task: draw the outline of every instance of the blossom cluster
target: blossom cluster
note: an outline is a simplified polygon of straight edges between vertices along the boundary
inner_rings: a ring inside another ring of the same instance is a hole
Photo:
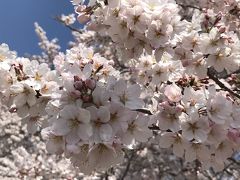
[[[120,162],[123,157],[123,153],[122,149],[132,144],[136,141],[145,142],[152,136],[152,132],[148,128],[149,117],[137,110],[144,107],[144,101],[140,98],[141,88],[138,84],[133,85],[129,84],[123,79],[119,78],[119,72],[112,67],[113,62],[105,59],[98,54],[94,54],[92,48],[85,48],[82,44],[67,51],[66,55],[62,54],[58,55],[54,61],[55,70],[50,70],[45,63],[40,64],[36,61],[22,58],[14,58],[10,56],[8,48],[3,45],[0,47],[6,51],[7,56],[1,63],[1,74],[5,74],[1,78],[3,92],[1,94],[6,104],[10,106],[10,111],[15,112],[27,123],[29,132],[34,133],[42,122],[44,128],[42,132],[43,136],[47,138],[46,148],[50,153],[60,154],[64,152],[67,157],[71,159],[72,163],[80,168],[82,172],[89,173],[96,169],[104,169]],[[45,123],[42,118],[49,120]]]
[[[173,147],[173,152],[178,156],[183,157],[188,161],[199,160],[206,168],[213,167],[217,170],[222,169],[227,160],[238,147],[239,125],[238,114],[239,116],[239,103],[235,97],[230,93],[220,89],[219,85],[208,76],[212,67],[218,73],[232,73],[239,69],[240,58],[239,49],[239,39],[236,31],[232,31],[234,27],[232,23],[238,23],[228,19],[228,12],[239,7],[239,1],[202,1],[200,5],[203,10],[194,12],[192,21],[181,20],[179,13],[179,8],[175,1],[164,1],[158,0],[154,1],[122,0],[118,1],[110,1],[106,4],[99,2],[91,18],[86,10],[88,7],[81,3],[76,10],[80,17],[88,15],[88,21],[87,25],[89,29],[95,30],[111,37],[112,41],[116,43],[121,56],[121,60],[132,70],[129,73],[132,81],[142,85],[145,98],[150,100],[149,108],[152,113],[151,122],[159,128],[160,136],[160,146],[167,148]],[[227,6],[219,12],[223,3]],[[226,87],[232,87],[223,80]],[[94,7],[91,3],[90,7]]]
[[[200,7],[203,8],[204,12],[203,13],[203,19],[205,19],[205,23],[212,23],[215,21],[216,17],[221,17],[221,21],[217,23],[220,25],[221,25],[225,24],[230,30],[234,31],[239,30],[240,26],[239,16],[240,16],[239,12],[240,8],[240,1],[238,0],[221,0],[215,1],[217,0],[211,1],[204,0],[199,2]],[[224,9],[223,7],[224,4]]]
[[[225,92],[216,92],[215,88],[210,86],[207,90],[203,88],[195,89],[191,87],[185,87],[183,90],[184,94],[181,93],[182,89],[175,84],[167,85],[164,89],[164,93],[166,100],[160,103],[158,109],[159,111],[154,118],[158,121],[158,126],[162,131],[160,139],[160,146],[166,148],[172,147],[175,155],[180,157],[184,157],[187,162],[191,162],[197,159],[202,163],[203,167],[207,169],[211,167],[218,171],[224,168],[224,164],[233,153],[233,152],[238,150],[239,140],[239,128],[240,122],[239,118],[240,112],[239,103],[231,100]]]
[[[36,22],[34,23],[35,29],[35,31],[39,39],[39,44],[38,42],[39,47],[43,50],[42,55],[43,56],[36,56],[36,55],[31,58],[34,60],[38,60],[39,62],[43,62],[47,63],[51,66],[54,58],[58,53],[59,49],[60,51],[60,47],[58,44],[58,39],[56,38],[49,40],[46,33],[42,27]],[[64,16],[64,14],[62,18],[63,18],[64,22],[68,20],[67,19],[70,19],[69,22],[65,22],[67,23],[71,22],[71,16],[68,18],[68,16]]]
[[[145,89],[144,93],[150,100],[149,108],[153,114],[151,117],[151,123],[155,123],[153,129],[158,130],[159,134],[159,145],[164,148],[172,148],[175,155],[184,158],[187,162],[191,162],[197,159],[202,163],[203,167],[207,169],[211,167],[218,171],[224,168],[224,164],[233,153],[238,150],[239,142],[240,118],[239,120],[240,110],[239,101],[228,93],[219,89],[215,82],[209,79],[200,79],[207,77],[207,68],[200,70],[195,69],[190,66],[184,67],[180,60],[174,60],[174,57],[169,54],[164,54],[161,61],[157,62],[154,57],[149,55],[141,56],[139,60],[135,65],[132,76],[135,81],[144,85]]]
[[[36,132],[39,126],[42,122],[43,118],[46,114],[45,107],[48,102],[50,98],[52,93],[56,87],[56,81],[57,75],[56,71],[50,71],[50,69],[46,63],[39,64],[39,62],[35,60],[30,61],[29,59],[25,58],[16,57],[16,53],[9,51],[7,44],[3,44],[0,46],[2,58],[0,64],[0,72],[1,76],[0,80],[1,84],[1,97],[3,104],[9,106],[11,112],[16,112],[28,125],[28,130],[32,133]]]
[[[166,1],[150,1],[146,0],[142,1],[122,1],[119,0],[115,1],[109,1],[107,6],[102,7],[104,8],[98,8],[95,12],[94,20],[88,23],[88,29],[93,29],[98,31],[102,31],[112,38],[113,41],[118,44],[123,59],[127,59],[131,58],[138,57],[144,52],[152,54],[154,49],[156,54],[164,48],[173,46],[176,42],[175,34],[179,34],[183,29],[185,22],[180,20],[181,18],[178,13],[179,10],[177,5],[174,1],[170,0]],[[86,14],[85,9],[85,5],[80,5],[76,10],[80,17]]]

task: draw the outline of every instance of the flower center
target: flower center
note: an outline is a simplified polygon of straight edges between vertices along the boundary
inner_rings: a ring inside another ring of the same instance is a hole
[[[111,119],[110,117],[111,121],[116,121],[117,119],[117,113],[113,113],[112,115],[111,113]]]
[[[54,136],[53,139],[56,143],[59,142],[59,143],[63,140],[62,136]]]
[[[41,94],[42,92],[43,94],[48,92],[49,89],[47,85],[45,84],[41,90]]]
[[[130,125],[129,123],[128,129],[132,134],[133,132],[137,126],[133,123],[131,123]]]
[[[137,15],[135,15],[133,18],[134,25],[138,23],[139,21],[140,15],[135,16]]]
[[[164,73],[160,70],[157,70],[155,74],[159,76],[161,76],[162,73]]]
[[[6,57],[0,54],[0,62],[3,62],[6,58]]]
[[[76,119],[72,119],[70,124],[70,128],[73,129],[79,126],[80,122]]]
[[[35,80],[37,81],[41,81],[41,77],[42,77],[37,71],[35,75]]]
[[[120,102],[122,102],[125,106],[126,101],[128,101],[128,98],[125,92],[124,92],[122,96],[120,96]]]
[[[193,123],[189,123],[189,129],[194,133],[198,128],[196,123],[191,124]]]

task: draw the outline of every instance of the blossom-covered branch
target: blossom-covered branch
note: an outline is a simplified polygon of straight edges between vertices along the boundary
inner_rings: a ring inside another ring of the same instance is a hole
[[[75,33],[76,42],[71,43],[72,47],[64,52],[59,52],[55,41],[49,42],[44,31],[36,23],[36,28],[44,49],[54,52],[52,57],[53,67],[49,66],[50,62],[44,63],[19,57],[4,44],[0,45],[0,94],[2,103],[8,107],[10,112],[15,113],[27,124],[29,133],[40,131],[45,139],[48,152],[59,155],[64,154],[74,166],[79,168],[81,172],[88,174],[94,171],[105,170],[123,161],[125,149],[135,148],[138,143],[150,141],[154,138],[161,147],[171,149],[175,155],[189,162],[197,161],[196,171],[201,164],[203,169],[213,168],[217,171],[222,170],[233,153],[239,150],[240,138],[240,107],[239,96],[234,90],[234,83],[219,80],[217,74],[223,72],[229,74],[237,72],[240,66],[240,41],[237,33],[240,24],[233,11],[239,6],[239,0],[203,1],[199,2],[199,9],[195,8],[191,22],[185,19],[180,14],[179,5],[173,0],[96,0],[87,1],[81,0],[73,0],[78,21],[86,26],[81,32],[71,26],[75,20],[74,15],[63,16],[58,20]],[[129,169],[130,163],[125,172]]]

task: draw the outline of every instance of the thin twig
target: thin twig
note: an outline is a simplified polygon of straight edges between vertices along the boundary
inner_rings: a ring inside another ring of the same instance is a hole
[[[128,163],[124,172],[121,178],[120,179],[120,180],[124,180],[127,175],[128,172],[130,168],[131,162],[133,160],[135,153],[136,152],[132,151],[131,155],[128,160]]]
[[[232,76],[234,74],[239,74],[240,73],[240,69],[239,69],[235,71],[222,77],[223,78],[225,79]]]
[[[70,25],[67,25],[60,17],[56,16],[55,18],[54,16],[54,20],[58,21],[59,22],[72,31],[77,32],[81,34],[84,33],[79,29],[78,29]]]

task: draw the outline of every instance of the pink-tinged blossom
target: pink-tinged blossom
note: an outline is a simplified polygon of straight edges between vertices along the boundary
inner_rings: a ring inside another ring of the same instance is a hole
[[[152,131],[148,129],[149,118],[146,116],[139,114],[135,113],[131,113],[129,118],[127,122],[128,124],[126,132],[125,132],[121,138],[124,144],[128,145],[133,144],[137,141],[142,142],[146,142],[152,135]]]
[[[157,85],[168,80],[169,70],[169,64],[167,63],[159,62],[159,63],[154,65],[152,68],[152,70],[150,70],[149,74],[152,75],[152,83],[156,85]]]
[[[191,87],[185,87],[183,93],[182,102],[187,112],[190,112],[204,107],[206,103],[206,98],[204,94],[204,90],[202,89],[196,90],[196,91]]]
[[[211,154],[209,159],[202,161],[202,168],[206,170],[207,170],[212,167],[216,172],[219,172],[223,170],[224,168],[224,161],[221,161],[223,160],[217,158],[216,155],[212,154]]]
[[[126,107],[132,109],[138,109],[142,108],[144,104],[142,100],[139,97],[141,93],[141,89],[139,85],[137,84],[128,86],[126,82],[122,79],[122,80],[117,81],[115,85],[114,86],[113,95],[111,95],[112,101],[120,103]]]
[[[237,145],[239,145],[240,143],[240,133],[239,129],[232,129],[228,130],[228,132],[227,137],[233,142]]]
[[[184,156],[184,152],[186,144],[186,140],[183,139],[181,135],[177,133],[167,132],[165,133],[163,133],[159,138],[160,141],[159,142],[160,147],[165,148],[171,148],[172,146],[173,152],[174,154],[179,157],[183,157]]]
[[[64,141],[62,136],[59,136],[51,135],[50,134],[49,139],[46,144],[46,148],[49,153],[56,154],[62,154],[64,150]]]
[[[204,142],[207,140],[209,129],[209,125],[208,118],[205,116],[199,117],[198,113],[191,113],[190,115],[186,115],[186,118],[184,122],[183,120],[181,124],[182,132],[183,137],[189,141],[193,140],[193,139],[197,141],[198,142]]]
[[[57,119],[53,122],[52,131],[54,135],[59,136],[66,136],[66,142],[70,144],[72,144],[77,143],[80,139],[84,140],[88,140],[92,134],[92,128],[90,124],[90,112],[87,110],[71,105],[67,105],[60,111],[59,118]]]
[[[121,149],[121,146],[117,144],[110,144],[104,143],[106,144],[97,144],[90,148],[88,155],[88,162],[89,160],[90,164],[93,164],[95,169],[98,169],[103,170],[107,169],[113,165],[115,165],[121,163],[123,160],[124,155]]]
[[[207,141],[211,144],[217,144],[221,142],[225,139],[228,132],[227,131],[227,130],[224,125],[217,124],[213,123],[214,124],[210,125],[210,129],[208,134],[208,138]]]
[[[231,118],[232,107],[232,103],[228,100],[222,94],[218,93],[216,96],[209,99],[208,100],[206,106],[207,104],[207,112],[209,119],[218,124],[223,124],[230,120]]]
[[[233,128],[240,128],[240,117],[239,119],[240,115],[240,108],[239,104],[235,103],[234,102],[232,109],[231,118],[232,116],[231,125]]]
[[[104,106],[100,106],[99,108],[92,106],[86,109],[91,112],[91,122],[93,130],[93,134],[92,138],[93,142],[99,143],[102,142],[107,142],[112,140],[113,136],[113,130],[110,124],[109,125],[110,117],[110,113],[108,108]]]
[[[11,86],[10,90],[12,95],[14,96],[14,104],[15,106],[20,108],[25,105],[32,106],[36,103],[36,92],[27,82],[25,83],[19,83]]]
[[[232,142],[227,140],[225,140],[221,142],[215,147],[214,151],[216,156],[216,158],[217,158],[224,161],[233,154],[234,146]]]
[[[131,112],[130,110],[125,108],[119,104],[117,103],[110,103],[109,105],[108,103],[110,114],[110,119],[109,123],[111,126],[113,130],[114,134],[119,135],[124,134],[126,130],[128,127],[128,121],[131,117]]]
[[[155,117],[156,121],[157,120],[159,128],[162,130],[170,130],[174,132],[181,130],[181,125],[180,125],[182,120],[185,117],[183,112],[181,108],[168,105],[163,105],[165,106],[162,106],[160,111]]]
[[[172,102],[179,102],[181,100],[182,96],[181,90],[182,91],[180,87],[178,87],[175,83],[171,85],[168,85],[166,86],[164,91],[164,95],[167,96],[168,99]]]
[[[185,159],[187,162],[191,162],[197,159],[201,161],[205,161],[209,160],[210,156],[210,151],[206,145],[200,143],[190,142],[186,145],[185,149],[186,147],[185,155]]]

